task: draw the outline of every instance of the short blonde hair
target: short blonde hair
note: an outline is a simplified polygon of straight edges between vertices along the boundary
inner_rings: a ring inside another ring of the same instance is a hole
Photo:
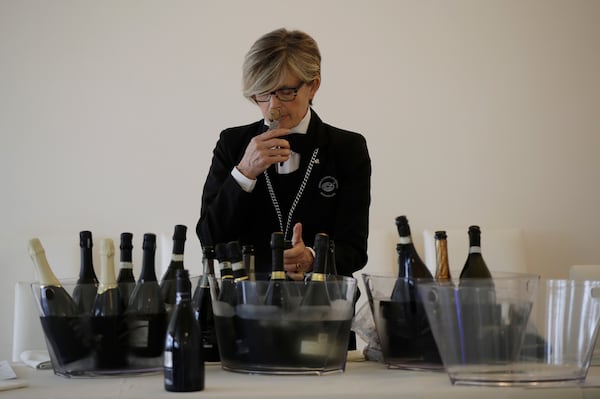
[[[254,95],[272,92],[282,85],[287,73],[291,73],[305,83],[310,83],[321,76],[321,56],[316,42],[310,35],[298,30],[288,30],[281,28],[263,35],[254,43],[246,55],[243,65],[243,95],[251,100]]]

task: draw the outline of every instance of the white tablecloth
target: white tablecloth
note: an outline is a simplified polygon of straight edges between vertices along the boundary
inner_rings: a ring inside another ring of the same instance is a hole
[[[319,397],[351,399],[356,398],[383,398],[408,399],[441,398],[445,399],[462,398],[492,399],[496,398],[559,399],[584,398],[600,398],[600,367],[591,367],[585,384],[559,387],[531,388],[452,386],[445,372],[407,371],[387,368],[381,364],[356,359],[348,361],[346,372],[322,376],[284,376],[250,375],[225,371],[217,364],[206,364],[205,391],[186,393],[171,393],[164,390],[162,373],[148,375],[120,377],[68,378],[54,375],[52,370],[37,370],[21,365],[12,365],[19,379],[27,383],[26,387],[0,393],[0,398],[25,398],[66,399],[97,398],[118,399],[185,398],[189,397],[202,398],[294,398]]]

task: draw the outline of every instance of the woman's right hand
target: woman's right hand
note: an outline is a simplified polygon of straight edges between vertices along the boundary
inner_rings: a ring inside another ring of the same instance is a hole
[[[289,142],[281,137],[289,134],[289,129],[285,128],[277,128],[265,132],[256,136],[250,141],[240,162],[236,167],[247,178],[255,180],[259,175],[273,164],[287,161],[290,156],[290,147]]]

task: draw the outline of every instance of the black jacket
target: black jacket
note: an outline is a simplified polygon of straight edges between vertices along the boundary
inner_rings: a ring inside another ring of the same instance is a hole
[[[295,150],[301,154],[301,165],[294,177],[277,174],[273,166],[267,171],[281,206],[283,230],[280,225],[272,200],[268,191],[264,173],[259,176],[253,192],[248,193],[243,190],[231,175],[231,171],[240,161],[250,140],[263,131],[263,120],[248,125],[226,129],[221,133],[213,154],[212,163],[205,184],[202,199],[201,215],[196,230],[203,246],[236,240],[255,246],[257,272],[269,272],[271,267],[270,236],[272,232],[286,230],[288,210],[306,172],[313,150],[318,147],[318,153],[303,193],[290,221],[289,232],[285,239],[291,239],[293,226],[297,221],[303,224],[303,240],[307,246],[312,246],[316,233],[327,233],[336,245],[336,266],[339,274],[350,276],[354,272],[364,267],[367,261],[367,244],[369,217],[371,164],[365,138],[360,134],[339,129],[322,122],[313,110],[310,122],[301,150]]]

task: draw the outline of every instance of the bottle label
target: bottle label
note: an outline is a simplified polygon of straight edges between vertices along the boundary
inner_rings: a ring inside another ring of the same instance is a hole
[[[133,263],[131,262],[121,262],[120,264],[120,268],[123,269],[133,269]]]
[[[172,368],[173,366],[172,356],[172,352],[170,351],[164,351],[164,367],[168,368]]]
[[[469,249],[469,253],[481,253],[481,247],[479,246],[471,246]]]
[[[130,346],[137,348],[144,348],[148,346],[149,324],[149,320],[136,320],[132,322],[129,341]]]
[[[184,258],[184,255],[182,254],[172,254],[172,261],[181,262],[183,262]]]
[[[412,243],[412,241],[411,236],[400,236],[399,239],[399,244],[408,244]]]
[[[232,270],[235,271],[241,270],[244,269],[244,266],[242,262],[234,262],[236,263],[232,263]]]
[[[271,277],[271,279],[276,280],[284,280],[286,277],[286,273],[283,271],[273,271]]]
[[[311,277],[311,281],[316,281],[323,282],[326,280],[325,275],[326,274],[320,273],[313,273]]]
[[[313,356],[323,356],[323,354],[327,353],[328,349],[328,333],[319,333],[315,341],[305,340],[301,340],[301,345],[300,352],[303,354]]]

